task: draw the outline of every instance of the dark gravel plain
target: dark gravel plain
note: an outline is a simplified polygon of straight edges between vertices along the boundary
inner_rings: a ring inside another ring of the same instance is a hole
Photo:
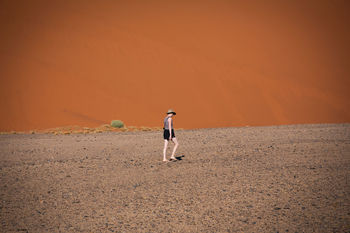
[[[350,232],[350,124],[317,124],[311,125],[300,125],[182,130],[175,131],[180,144],[177,155],[179,160],[175,162],[162,163],[163,140],[161,131],[145,132],[109,132],[90,134],[55,135],[49,134],[16,134],[0,135],[0,210],[1,232],[294,232]]]

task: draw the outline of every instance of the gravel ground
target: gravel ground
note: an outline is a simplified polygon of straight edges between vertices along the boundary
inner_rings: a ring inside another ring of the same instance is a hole
[[[0,210],[1,232],[350,232],[350,124],[322,124],[318,125],[301,125],[180,130],[175,133],[180,144],[177,153],[178,161],[165,163],[161,161],[163,143],[162,132],[108,132],[93,134],[56,135],[48,134],[18,134],[0,135]]]

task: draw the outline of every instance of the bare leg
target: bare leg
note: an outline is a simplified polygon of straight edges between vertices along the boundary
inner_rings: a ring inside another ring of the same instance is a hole
[[[175,145],[173,149],[172,156],[171,154],[171,159],[176,159],[174,156],[177,148],[179,144],[178,143],[177,139],[176,138],[172,138],[172,142],[173,141]]]
[[[168,140],[164,140],[164,144],[163,155],[163,161],[168,161],[166,158],[166,152],[168,144]]]

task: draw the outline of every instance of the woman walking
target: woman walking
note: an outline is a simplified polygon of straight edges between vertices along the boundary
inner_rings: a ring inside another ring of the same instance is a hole
[[[175,161],[177,160],[174,155],[178,146],[178,144],[177,140],[175,136],[173,125],[173,121],[172,117],[177,114],[171,109],[169,109],[167,113],[167,115],[164,120],[164,131],[163,135],[164,139],[163,160],[165,162],[169,161],[166,158],[166,152],[169,140],[171,140],[175,145],[173,149],[172,156],[171,154],[170,160],[174,160]]]

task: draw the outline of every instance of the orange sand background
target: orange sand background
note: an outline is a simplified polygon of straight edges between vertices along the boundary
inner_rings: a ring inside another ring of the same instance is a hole
[[[165,111],[170,107],[178,111],[175,127],[188,128],[307,123],[329,123],[350,122],[350,58],[349,1],[300,0],[296,1],[134,1],[89,1],[85,0],[63,1],[22,1],[0,0],[0,131],[39,129],[68,125],[95,126],[108,123],[113,119],[123,120],[127,125],[144,126],[161,126]]]

